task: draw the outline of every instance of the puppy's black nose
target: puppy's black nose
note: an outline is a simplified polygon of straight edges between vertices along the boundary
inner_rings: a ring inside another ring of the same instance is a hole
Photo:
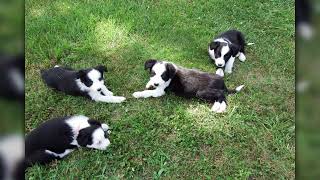
[[[222,64],[218,64],[219,67],[222,67]]]
[[[157,87],[157,86],[160,84],[156,83],[153,85]]]
[[[97,91],[101,91],[101,88],[100,88],[98,89],[97,90]]]

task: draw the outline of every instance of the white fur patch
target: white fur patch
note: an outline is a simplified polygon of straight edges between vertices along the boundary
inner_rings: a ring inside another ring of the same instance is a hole
[[[241,52],[240,51],[239,60],[243,62],[247,59],[246,58],[245,55]]]
[[[231,74],[232,72],[233,65],[235,60],[235,58],[231,56],[227,63],[226,64],[225,68],[225,72]]]
[[[216,71],[216,74],[222,77],[224,77],[224,72],[222,68],[218,68]]]
[[[59,154],[48,150],[45,150],[45,152],[52,155],[56,157],[62,158],[69,154],[70,153],[74,151],[73,149],[66,149],[65,152]]]
[[[212,105],[211,111],[218,113],[222,113],[226,111],[227,106],[225,102],[226,101],[223,101],[220,103],[216,101],[213,106]]]
[[[25,93],[24,92],[24,78],[22,73],[17,69],[14,68],[9,71],[9,76],[16,89],[17,92],[21,94]]]
[[[110,143],[109,139],[105,138],[104,134],[104,130],[101,128],[99,128],[95,130],[92,134],[92,139],[93,143],[91,145],[87,145],[88,148],[92,148],[102,150],[106,150],[106,149],[110,144]]]
[[[152,70],[155,74],[154,76],[150,77],[150,79],[146,86],[147,89],[151,87],[160,87],[164,85],[165,83],[166,82],[162,79],[161,75],[166,71],[166,67],[165,64],[167,64],[163,62],[159,63],[159,62],[155,64],[152,68]],[[157,86],[155,85],[156,83],[157,85]]]
[[[88,122],[89,118],[85,116],[80,115],[78,116],[74,116],[66,120],[66,123],[71,127],[74,137],[73,135],[73,140],[71,144],[80,147],[77,141],[78,140],[76,140],[80,130],[86,128],[90,126],[90,124]]]
[[[211,51],[209,46],[208,51],[210,57],[212,57],[210,58],[214,60],[215,58],[215,53],[213,48]]]
[[[3,161],[5,167],[5,171],[3,173],[3,177],[1,177],[5,180],[8,180],[13,179],[12,176],[16,168],[19,161],[23,160],[25,152],[24,140],[24,136],[16,134],[17,135],[12,135],[0,138],[0,155]]]
[[[103,123],[102,125],[101,123],[101,126],[104,131],[108,131],[109,130],[109,126],[108,125]]]
[[[229,46],[223,46],[221,50],[221,56],[215,59],[215,64],[219,67],[223,67],[225,66],[225,62],[224,57],[230,50]]]
[[[219,42],[228,43],[225,39],[221,38],[217,38],[219,39],[215,39],[214,42]]]
[[[159,88],[157,88],[153,90],[147,90],[135,92],[131,95],[133,95],[133,97],[138,98],[142,98],[155,97],[159,97],[165,95],[165,92],[163,88],[157,87]],[[170,83],[169,80],[168,83]]]
[[[227,106],[225,102],[226,101],[222,101],[220,104],[220,105],[219,109],[215,112],[219,113],[222,113],[226,111]]]
[[[234,89],[238,92],[241,91],[241,90],[244,86],[245,85],[241,85],[235,88],[237,89]]]
[[[211,111],[215,112],[218,111],[219,107],[220,107],[220,103],[216,101],[213,106],[212,105]]]

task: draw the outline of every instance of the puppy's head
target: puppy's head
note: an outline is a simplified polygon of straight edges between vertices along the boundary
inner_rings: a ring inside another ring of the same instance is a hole
[[[77,137],[77,141],[80,146],[85,147],[102,150],[106,150],[106,148],[110,145],[109,134],[110,133],[108,125],[104,124],[101,124],[100,122],[93,120],[88,120],[90,126],[80,130],[78,135]]]
[[[216,66],[222,68],[220,67],[224,67],[226,63],[230,58],[231,56],[235,57],[239,50],[238,46],[233,44],[228,43],[226,42],[214,41],[209,44],[209,52],[210,56],[214,59],[215,63]]]
[[[160,87],[165,88],[168,86],[168,81],[173,78],[176,72],[176,69],[174,65],[170,63],[162,61],[159,61],[152,59],[145,61],[145,67],[146,71],[148,69],[150,73],[150,79],[146,86],[147,89],[152,89]]]
[[[104,79],[104,72],[106,71],[106,67],[101,65],[93,68],[92,68],[80,70],[77,73],[77,78],[79,78],[82,83],[91,90],[93,91],[97,91],[101,92],[102,88],[105,88]]]

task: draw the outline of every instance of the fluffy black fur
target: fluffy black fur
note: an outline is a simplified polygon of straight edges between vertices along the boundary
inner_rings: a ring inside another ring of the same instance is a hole
[[[309,0],[297,0],[296,3],[296,22],[297,24],[302,23],[306,23],[310,24],[311,22],[311,18],[312,10],[311,5]]]

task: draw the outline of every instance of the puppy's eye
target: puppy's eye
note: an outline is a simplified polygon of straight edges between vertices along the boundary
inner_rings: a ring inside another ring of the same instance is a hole
[[[100,76],[99,81],[102,81],[103,79],[103,77],[101,77]]]
[[[151,71],[150,74],[150,76],[155,76],[157,74],[153,71]]]

